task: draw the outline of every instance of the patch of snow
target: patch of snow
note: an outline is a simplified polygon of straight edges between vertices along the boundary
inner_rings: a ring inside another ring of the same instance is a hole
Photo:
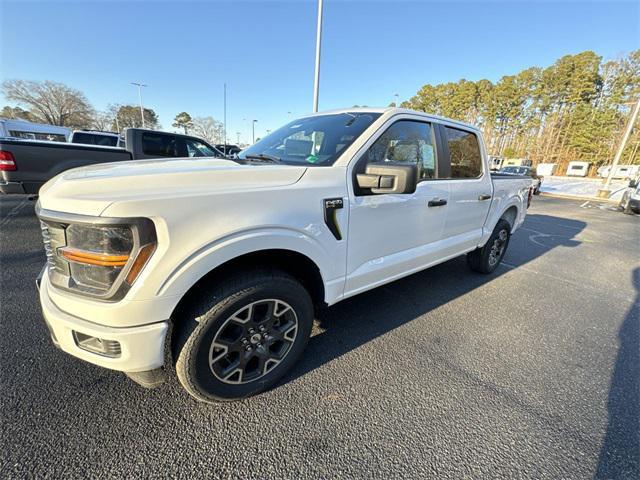
[[[579,179],[568,177],[545,177],[541,186],[541,192],[546,193],[564,195],[569,195],[581,197],[596,197],[598,189],[603,188],[603,181],[594,181],[594,179]],[[613,181],[610,186],[613,193],[610,198],[614,200],[620,200],[621,196],[629,183],[625,181]]]

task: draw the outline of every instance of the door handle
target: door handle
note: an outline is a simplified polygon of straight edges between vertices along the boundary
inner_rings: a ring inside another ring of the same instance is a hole
[[[433,199],[428,202],[428,207],[434,207],[443,206],[447,204],[447,200],[445,199]]]
[[[481,194],[478,198],[479,201],[482,201],[487,200],[492,198],[492,195],[490,194]]]

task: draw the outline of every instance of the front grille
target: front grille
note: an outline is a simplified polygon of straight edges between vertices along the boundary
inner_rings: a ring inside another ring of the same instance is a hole
[[[47,260],[47,264],[50,270],[55,269],[55,261],[54,256],[53,249],[51,245],[51,236],[49,231],[49,227],[46,223],[41,221],[41,228],[44,245]]]
[[[66,244],[65,225],[56,223],[41,221],[41,229],[49,273],[56,271],[60,274],[64,275],[68,275],[68,268],[65,263],[56,253],[59,247],[64,247]]]

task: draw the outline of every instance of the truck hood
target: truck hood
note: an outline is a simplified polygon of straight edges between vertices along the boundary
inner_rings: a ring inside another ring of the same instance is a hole
[[[100,164],[68,170],[51,179],[40,190],[40,204],[43,209],[62,212],[98,216],[111,204],[115,202],[157,197],[166,198],[174,196],[197,195],[215,192],[278,187],[296,183],[303,175],[307,167],[282,165],[241,165],[229,160],[183,158],[185,159],[172,159],[128,161]]]

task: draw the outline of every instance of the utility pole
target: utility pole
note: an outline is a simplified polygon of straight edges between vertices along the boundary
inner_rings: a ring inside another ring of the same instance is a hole
[[[640,109],[640,98],[636,102],[617,151],[610,169],[607,179],[602,188],[597,191],[597,196],[603,198],[609,198],[611,194],[610,184],[621,158],[629,137],[632,131]]]
[[[318,0],[317,32],[316,39],[315,71],[314,87],[313,108],[314,113],[318,111],[319,84],[320,76],[320,69],[321,47],[322,25],[323,4],[323,0]]]
[[[255,142],[255,123],[259,120],[253,119],[252,122],[252,144],[256,143]]]
[[[140,83],[135,82],[131,82],[131,84],[136,86],[138,87],[139,101],[141,117],[142,128],[145,128],[145,125],[144,112],[141,93],[141,88],[143,87],[147,87],[148,85]]]
[[[224,84],[224,117],[223,122],[224,146],[224,150],[225,156],[227,153],[227,106],[226,85],[226,81]]]
[[[396,100],[395,101],[395,107],[398,108],[399,106],[399,94],[397,93],[395,93],[394,96]]]

